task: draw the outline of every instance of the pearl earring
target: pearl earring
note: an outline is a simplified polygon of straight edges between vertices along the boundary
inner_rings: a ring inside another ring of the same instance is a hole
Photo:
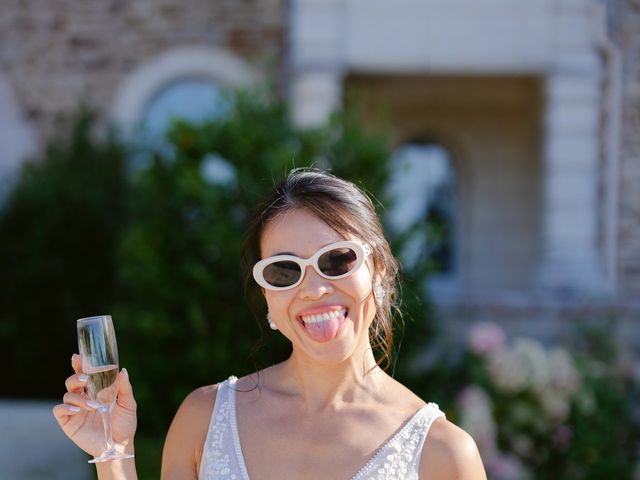
[[[272,330],[278,330],[278,328],[276,324],[273,321],[269,312],[266,314],[266,318],[268,322],[269,326]]]
[[[384,299],[386,294],[386,290],[380,285],[375,283],[374,288],[374,295],[377,305],[381,305]]]

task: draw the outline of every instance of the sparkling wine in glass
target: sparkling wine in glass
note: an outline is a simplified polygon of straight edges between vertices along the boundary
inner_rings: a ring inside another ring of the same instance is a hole
[[[112,440],[111,427],[111,412],[117,398],[117,386],[116,382],[119,370],[118,354],[115,333],[111,316],[104,315],[78,319],[77,326],[79,353],[82,357],[82,368],[84,373],[89,376],[86,388],[87,395],[101,405],[97,407],[103,422],[105,434],[105,449],[103,453],[88,463],[92,463],[129,458],[134,456],[117,451]]]

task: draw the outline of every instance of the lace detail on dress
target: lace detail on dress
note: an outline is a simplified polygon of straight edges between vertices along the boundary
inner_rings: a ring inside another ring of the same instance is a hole
[[[238,378],[232,376],[226,381],[219,384],[216,398],[207,435],[204,446],[198,479],[203,480],[249,480],[237,428],[235,389],[233,388]],[[362,469],[351,480],[418,480],[418,472],[423,445],[432,422],[436,419],[444,416],[435,403],[429,403],[419,410],[387,442],[382,445]]]
[[[429,403],[421,409],[387,442],[383,445],[362,469],[351,480],[417,480],[422,449],[429,429],[434,420],[445,415],[435,403]]]
[[[199,475],[199,479],[208,480],[248,480],[242,473],[238,460],[237,452],[233,450],[236,442],[230,441],[234,436],[235,408],[230,398],[234,392],[232,387],[238,378],[232,376],[226,381],[219,384],[214,407],[206,440],[204,446]]]

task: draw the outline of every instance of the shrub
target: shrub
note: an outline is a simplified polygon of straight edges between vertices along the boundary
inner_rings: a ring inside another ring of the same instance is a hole
[[[93,135],[93,115],[84,111],[61,124],[57,137],[51,140],[41,155],[25,164],[14,190],[9,195],[0,212],[0,345],[10,365],[0,395],[42,398],[58,396],[63,389],[62,381],[70,373],[70,354],[77,350],[74,318],[107,312],[115,299],[115,259],[118,240],[124,221],[126,195],[125,150],[112,134],[100,139]]]

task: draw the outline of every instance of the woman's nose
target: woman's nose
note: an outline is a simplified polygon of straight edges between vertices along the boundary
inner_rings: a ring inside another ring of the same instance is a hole
[[[319,275],[317,271],[311,266],[307,266],[304,273],[304,277],[301,283],[298,287],[298,291],[301,298],[306,299],[316,299],[333,292],[333,286],[331,281]]]

